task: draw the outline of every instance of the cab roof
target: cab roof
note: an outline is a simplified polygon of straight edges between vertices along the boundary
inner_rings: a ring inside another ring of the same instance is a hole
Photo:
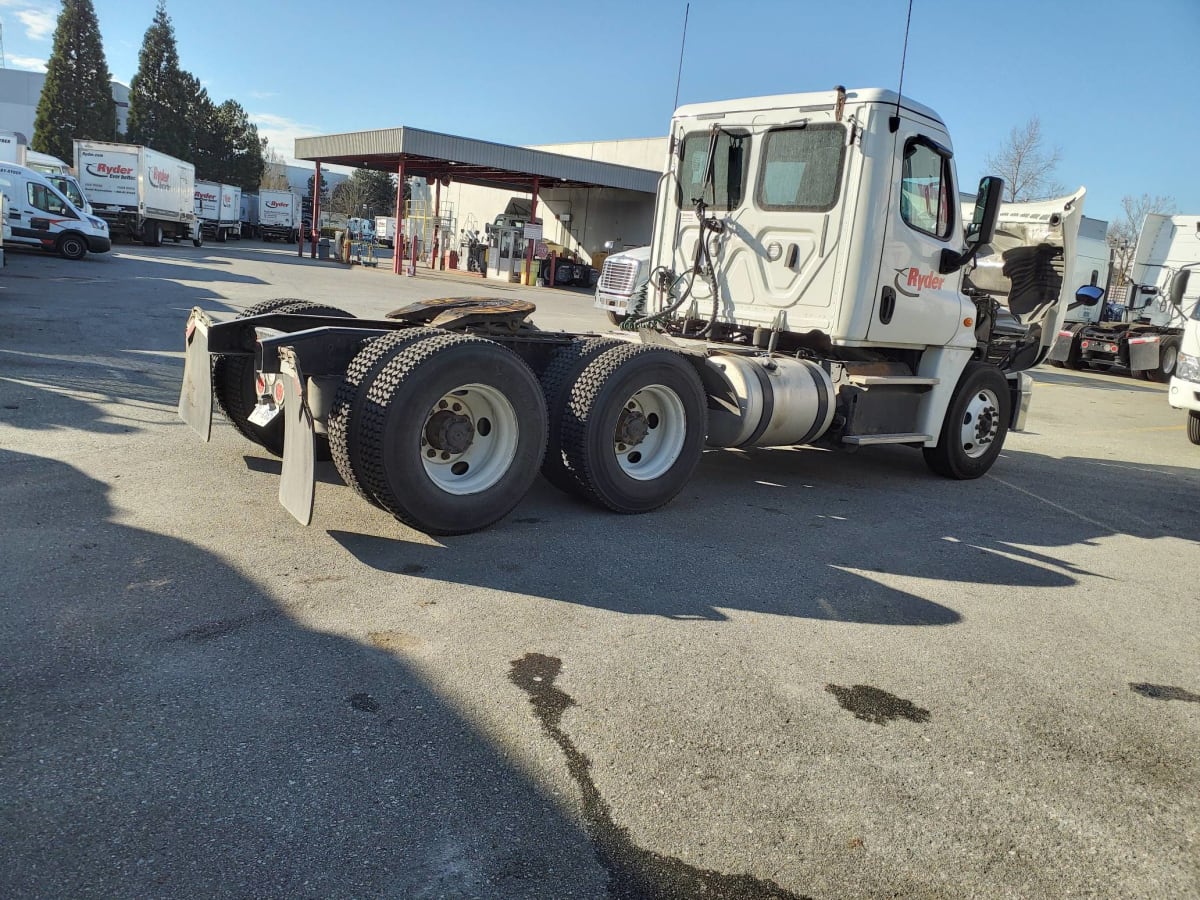
[[[837,103],[837,90],[819,92],[782,94],[685,105],[676,110],[674,118],[693,118],[721,114],[790,109],[801,111],[832,108]],[[896,105],[899,96],[895,91],[879,88],[846,89],[846,107],[870,104]],[[906,95],[899,103],[904,110],[916,113],[945,126],[940,117],[932,108],[916,102]]]

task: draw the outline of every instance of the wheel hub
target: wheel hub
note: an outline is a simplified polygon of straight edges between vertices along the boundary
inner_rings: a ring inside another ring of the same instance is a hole
[[[463,454],[473,443],[476,428],[469,417],[443,408],[431,415],[426,424],[425,437],[429,445],[437,451],[453,454]]]
[[[639,445],[645,438],[649,431],[649,425],[645,416],[640,410],[625,408],[618,420],[615,434],[616,442],[630,447]]]

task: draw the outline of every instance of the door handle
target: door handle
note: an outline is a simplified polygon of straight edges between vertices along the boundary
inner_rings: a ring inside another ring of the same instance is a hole
[[[893,288],[885,286],[882,290],[881,299],[879,310],[879,318],[882,324],[889,324],[895,311],[896,293]]]

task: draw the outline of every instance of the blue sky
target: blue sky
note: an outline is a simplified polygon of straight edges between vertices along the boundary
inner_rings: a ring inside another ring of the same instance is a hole
[[[294,136],[407,125],[515,144],[664,135],[673,105],[685,2],[673,0],[496,3],[467,0],[432,5],[370,0],[352,2],[249,0],[168,1],[183,67],[198,75],[216,101],[232,98],[244,105],[274,145],[290,157]],[[1060,183],[1089,188],[1085,213],[1106,220],[1118,217],[1123,194],[1171,195],[1180,212],[1200,212],[1200,179],[1195,155],[1200,145],[1200,83],[1192,72],[1200,45],[1200,0],[992,0],[915,0],[904,92],[938,110],[952,131],[962,183],[971,185],[1012,128],[1038,115],[1048,144],[1061,148]],[[835,85],[896,87],[907,0],[693,0],[680,91],[680,103],[829,88]],[[58,0],[0,0],[7,65],[29,69],[48,56]],[[94,0],[113,77],[128,82],[136,69],[138,48],[153,15],[155,0]]]

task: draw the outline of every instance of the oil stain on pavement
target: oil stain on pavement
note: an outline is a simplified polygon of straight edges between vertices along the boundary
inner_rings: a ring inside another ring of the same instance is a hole
[[[910,701],[896,696],[880,689],[866,685],[855,685],[849,688],[827,683],[824,690],[834,695],[842,708],[854,714],[856,718],[875,724],[885,725],[890,721],[901,718],[918,723],[929,722],[930,714],[928,710],[918,707]]]
[[[529,695],[536,715],[546,733],[559,747],[565,756],[569,773],[580,789],[585,828],[596,849],[599,860],[609,874],[608,894],[619,900],[691,900],[698,897],[721,898],[725,900],[802,900],[799,895],[782,888],[773,881],[746,875],[730,875],[689,865],[678,859],[645,850],[633,844],[627,829],[616,824],[611,809],[599,792],[590,776],[591,760],[577,748],[560,726],[564,711],[576,703],[571,696],[553,685],[562,667],[561,659],[541,654],[530,653],[511,663],[510,680]]]
[[[1132,691],[1148,698],[1167,701],[1172,700],[1177,700],[1196,703],[1200,702],[1200,695],[1179,687],[1146,683],[1130,683],[1129,686]]]

